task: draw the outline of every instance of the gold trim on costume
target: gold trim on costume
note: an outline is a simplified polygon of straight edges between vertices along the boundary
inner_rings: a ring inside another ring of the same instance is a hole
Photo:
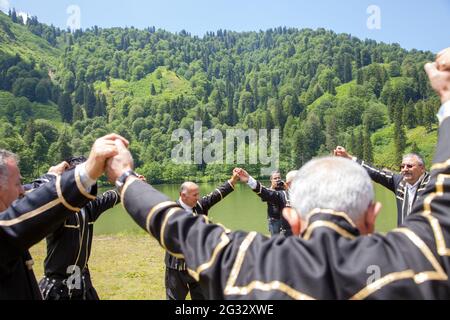
[[[282,282],[278,281],[273,281],[266,283],[259,281],[252,281],[251,283],[243,287],[233,287],[229,288],[226,294],[231,295],[246,295],[255,289],[263,291],[268,291],[277,290],[282,292],[294,299],[299,300],[316,300],[309,296],[294,289],[288,285]]]
[[[17,224],[32,218],[48,210],[61,203],[60,199],[58,198],[36,209],[21,215],[18,217],[14,219],[10,220],[0,220],[0,226],[7,227]]]
[[[71,206],[65,199],[63,196],[61,188],[61,176],[58,175],[57,177],[56,184],[56,188],[58,197],[63,205],[68,209],[75,212],[79,212],[81,210],[80,208]]]
[[[87,198],[91,200],[95,200],[96,198],[96,197],[88,193],[87,191],[82,184],[81,181],[79,174],[77,170],[75,170],[75,178],[76,184],[81,194]]]
[[[410,269],[403,271],[390,273],[365,287],[352,297],[351,298],[352,300],[359,299],[364,299],[366,298],[383,287],[395,281],[408,279],[412,279],[417,284],[432,280],[448,281],[448,277],[440,264],[429,248],[422,239],[409,229],[405,228],[399,228],[392,231],[404,234],[421,252],[429,262],[433,266],[434,270],[415,273],[414,271]]]
[[[220,195],[221,199],[222,200],[223,200],[223,196],[220,190],[217,188],[216,191],[218,191]]]
[[[379,279],[368,285],[349,299],[352,300],[361,300],[366,298],[373,293],[377,291],[383,287],[395,281],[412,278],[414,277],[414,271],[409,269],[404,271],[391,273]]]
[[[433,231],[436,243],[437,250],[439,255],[444,256],[450,256],[450,249],[447,247],[439,221],[432,214],[431,205],[432,201],[436,198],[444,195],[444,182],[446,178],[450,178],[450,175],[446,174],[439,174],[436,180],[435,184],[435,188],[436,192],[429,194],[424,200],[424,210],[422,214],[428,221]]]
[[[422,253],[427,259],[433,267],[434,268],[436,273],[443,278],[440,280],[447,280],[447,276],[442,267],[434,255],[424,241],[417,235],[412,231],[410,229],[404,228],[399,228],[392,231],[394,232],[398,232],[403,234],[408,237],[413,244],[417,246]]]
[[[164,239],[164,234],[165,228],[169,218],[177,211],[185,212],[180,208],[178,207],[174,207],[176,208],[171,208],[166,214],[162,223],[160,231],[160,242],[162,247],[170,254],[175,257],[180,259],[184,259],[184,255],[180,253],[176,253],[172,252],[168,249],[167,248]]]
[[[246,252],[252,241],[253,241],[257,234],[256,232],[250,232],[243,241],[240,246],[234,263],[232,268],[225,288],[225,292],[223,293],[227,294],[227,291],[234,286],[241,268]]]
[[[325,209],[317,208],[315,209],[314,209],[307,214],[306,221],[309,223],[310,218],[314,215],[322,213],[340,217],[345,219],[349,224],[355,228],[357,228],[356,226],[350,217],[344,212],[338,212],[331,209]]]
[[[224,290],[224,295],[246,295],[255,289],[265,291],[278,290],[295,299],[304,300],[311,300],[313,298],[294,289],[285,283],[278,281],[273,281],[266,283],[259,281],[253,281],[244,286],[235,286],[235,284],[244,260],[246,252],[257,234],[256,232],[250,232],[240,245],[237,255]]]
[[[173,205],[177,205],[175,202],[171,201],[165,201],[156,205],[152,208],[147,216],[146,221],[146,230],[151,234],[152,234],[150,230],[150,221],[152,217],[157,210],[161,209],[166,206],[168,207]]]
[[[231,184],[229,180],[227,181],[230,186],[234,191],[235,189],[232,183]]]
[[[446,160],[446,161],[441,163],[437,163],[433,164],[430,171],[444,169],[450,166],[450,159]]]
[[[138,179],[127,179],[123,187],[122,188],[120,195],[121,199],[122,205],[126,211],[125,200],[125,193],[130,185],[137,181],[141,181]]]
[[[210,260],[205,263],[201,264],[195,271],[190,269],[188,269],[189,274],[197,281],[199,281],[199,279],[200,273],[206,270],[212,266],[216,259],[218,254],[230,243],[230,239],[228,237],[225,233],[221,233],[221,240],[214,249],[211,256]]]
[[[336,224],[329,221],[317,220],[319,221],[314,221],[312,224],[308,225],[303,237],[304,240],[309,240],[311,236],[313,231],[318,228],[323,227],[329,228],[333,230],[339,234],[340,235],[344,237],[352,240],[356,238],[357,237],[346,230]]]

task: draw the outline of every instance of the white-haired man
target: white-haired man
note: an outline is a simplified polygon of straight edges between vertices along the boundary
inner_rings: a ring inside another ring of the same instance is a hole
[[[190,274],[197,279],[208,298],[215,299],[439,299],[450,299],[450,209],[450,76],[450,71],[440,71],[437,63],[425,65],[433,87],[441,97],[442,107],[439,115],[441,124],[436,155],[431,172],[431,180],[424,191],[423,196],[413,207],[413,213],[405,219],[403,227],[383,235],[373,233],[375,220],[381,206],[374,202],[371,180],[363,168],[351,160],[332,157],[313,160],[301,169],[293,183],[291,201],[293,208],[286,208],[284,212],[294,233],[303,237],[277,237],[269,238],[255,232],[230,232],[219,225],[211,224],[203,218],[185,214],[183,209],[150,186],[134,178],[127,180],[121,192],[126,209],[139,225],[148,231],[171,254],[185,259]],[[108,176],[111,181],[132,168],[132,158],[130,152],[118,142],[119,155],[113,158],[109,166]],[[378,278],[369,282],[368,270],[377,269]]]

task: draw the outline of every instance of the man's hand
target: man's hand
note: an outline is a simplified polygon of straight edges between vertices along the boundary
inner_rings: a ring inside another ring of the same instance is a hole
[[[64,161],[59,164],[51,167],[48,171],[49,174],[53,174],[60,175],[68,169],[70,165],[65,161]]]
[[[436,58],[436,66],[439,71],[450,71],[450,48],[448,48],[443,50],[439,53],[438,54]]]
[[[244,183],[248,183],[249,177],[250,177],[249,175],[244,169],[238,168],[238,174],[240,181]]]
[[[129,170],[133,170],[134,165],[132,156],[130,152],[125,145],[122,140],[115,140],[115,142],[117,153],[114,157],[110,158],[107,162],[106,172],[109,182],[114,184],[117,179],[124,173]]]
[[[233,186],[239,181],[239,168],[235,168],[232,173],[232,176],[229,181]]]
[[[85,164],[86,172],[91,179],[96,180],[102,175],[105,170],[106,162],[109,159],[115,156],[119,153],[116,143],[118,141],[122,142],[122,146],[128,146],[129,142],[124,138],[116,134],[110,134],[96,140],[93,145],[88,159]]]
[[[146,177],[140,174],[137,174],[137,178],[142,181],[145,182],[147,182],[146,178],[144,178]]]
[[[425,70],[429,78],[431,86],[436,92],[440,96],[442,104],[450,100],[450,71],[439,71],[437,67],[437,63],[436,62],[432,63],[427,63],[425,66]]]
[[[333,152],[334,156],[342,157],[350,159],[352,159],[352,156],[347,152],[345,148],[341,146],[337,146],[335,150]]]

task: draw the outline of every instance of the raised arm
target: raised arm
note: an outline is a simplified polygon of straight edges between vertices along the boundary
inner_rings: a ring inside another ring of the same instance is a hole
[[[89,220],[94,223],[100,216],[102,214],[106,211],[112,208],[116,205],[121,202],[120,196],[116,190],[108,190],[94,200],[89,202],[85,207],[89,215]]]
[[[356,162],[362,166],[367,172],[373,181],[382,185],[392,191],[395,192],[396,187],[402,179],[401,175],[392,173],[378,168],[365,161],[352,156],[347,152],[345,148],[341,146],[337,146],[333,153],[336,156],[347,158]]]
[[[223,184],[207,195],[202,197],[199,201],[200,204],[206,213],[212,206],[213,206],[223,199],[224,198],[229,194],[234,191],[234,187],[237,180],[238,180],[237,176],[233,175],[230,179]]]

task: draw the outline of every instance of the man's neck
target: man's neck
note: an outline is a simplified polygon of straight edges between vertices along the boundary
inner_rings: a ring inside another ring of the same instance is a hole
[[[181,197],[180,196],[179,201],[181,206],[186,210],[190,210],[192,211],[193,209],[194,208],[188,205],[182,201]]]
[[[415,182],[411,184],[412,183],[406,182],[406,184],[410,187],[414,187],[419,184],[419,183],[422,179],[425,173],[421,175]]]

